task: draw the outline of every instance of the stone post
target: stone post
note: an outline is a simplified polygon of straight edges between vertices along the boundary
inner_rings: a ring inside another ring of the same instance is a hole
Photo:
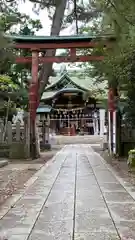
[[[45,122],[45,149],[49,149],[48,150],[51,148],[49,136],[49,132],[50,122],[50,118],[49,114],[47,114],[47,118]]]
[[[25,112],[24,115],[24,132],[25,146],[25,151],[28,159],[30,156],[30,117],[29,113]]]
[[[12,143],[12,124],[9,120],[8,122],[7,127],[7,141],[10,146]]]
[[[104,136],[104,132],[105,120],[105,109],[101,109],[99,110],[100,122],[100,135],[101,137]]]
[[[21,131],[20,127],[21,129],[21,126],[19,120],[16,124],[16,142],[20,142]]]
[[[94,135],[98,135],[99,130],[98,129],[98,115],[95,111],[94,116]]]
[[[3,121],[0,121],[0,143],[4,142],[3,141],[3,137],[4,125]]]

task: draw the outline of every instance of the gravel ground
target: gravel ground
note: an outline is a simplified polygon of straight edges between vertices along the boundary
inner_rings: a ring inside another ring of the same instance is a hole
[[[59,149],[54,149],[52,150],[47,152],[43,152],[41,155],[41,158],[36,160],[30,161],[24,161],[16,160],[10,163],[6,166],[2,168],[0,168],[0,205],[2,205],[7,198],[8,198],[19,189],[23,189],[25,184],[28,180],[30,178],[31,178],[34,173],[38,170],[49,160],[55,155],[58,150]]]
[[[130,170],[127,164],[127,159],[125,158],[119,158],[117,159],[110,157],[106,151],[98,151],[98,152],[107,162],[108,163],[109,163],[118,174],[121,178],[125,179],[126,181],[130,183],[134,186],[135,186],[135,169]]]
[[[34,171],[34,169],[30,170],[26,168],[26,169],[21,168],[21,167],[22,166],[17,166],[18,169],[14,169],[12,170],[12,164],[9,164],[11,168],[11,169],[8,169],[5,167],[1,169],[0,170],[0,205],[16,191],[21,188],[24,188],[24,185],[27,180],[36,172],[36,168]],[[20,169],[18,168],[20,167]]]

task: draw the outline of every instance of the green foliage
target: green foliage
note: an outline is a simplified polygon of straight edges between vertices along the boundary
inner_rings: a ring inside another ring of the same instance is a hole
[[[3,91],[7,91],[10,86],[12,86],[12,82],[10,77],[5,75],[0,75],[0,91],[2,92]]]
[[[125,114],[126,119],[131,125],[135,127],[135,73],[135,20],[134,14],[135,8],[135,2],[132,0],[128,1],[124,0],[120,1],[110,0],[109,1],[103,0],[95,0],[95,4],[102,13],[100,24],[96,25],[94,20],[94,25],[95,29],[92,31],[100,35],[108,34],[112,34],[116,37],[116,41],[112,44],[111,48],[105,49],[100,48],[91,50],[90,49],[89,54],[96,55],[105,55],[104,61],[100,62],[92,62],[88,65],[85,66],[89,75],[96,79],[96,83],[100,83],[107,80],[109,85],[107,86],[117,88],[119,92],[119,96],[126,99],[126,104],[124,108]],[[86,34],[90,34],[91,30],[91,27],[82,27],[81,32]]]
[[[14,101],[13,102],[14,97],[13,99],[13,94],[16,90],[16,86],[12,81],[10,77],[5,75],[0,75],[0,117],[4,117],[5,119],[7,112],[7,108],[8,110],[8,117],[13,116],[14,113],[16,113],[15,107],[16,105]]]
[[[27,110],[28,104],[28,95],[29,79],[31,75],[31,64],[16,64],[13,54],[15,50],[13,51],[11,42],[6,38],[5,38],[3,33],[10,34],[33,35],[40,29],[43,28],[39,20],[33,20],[28,16],[24,14],[19,13],[17,7],[13,4],[9,5],[11,11],[4,11],[1,13],[0,20],[0,56],[1,54],[0,63],[0,117],[5,116],[8,108],[9,108],[9,116],[16,112],[16,108],[20,107]],[[30,55],[30,52],[24,49],[22,54],[26,56]],[[10,104],[8,103],[10,98]],[[18,54],[17,52],[16,50],[16,54]]]
[[[128,159],[127,164],[131,167],[135,167],[135,149],[131,149],[128,154]]]

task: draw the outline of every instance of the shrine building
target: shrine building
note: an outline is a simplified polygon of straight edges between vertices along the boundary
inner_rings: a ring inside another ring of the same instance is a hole
[[[49,119],[50,131],[54,132],[57,134],[71,135],[82,134],[92,134],[92,135],[96,132],[100,131],[99,110],[103,108],[102,103],[99,96],[96,97],[95,91],[90,88],[92,88],[90,78],[86,79],[75,77],[70,76],[67,71],[66,71],[61,74],[54,77],[49,77],[49,83],[46,88],[44,92],[39,106],[37,110],[37,114],[39,115],[41,120],[45,117]]]

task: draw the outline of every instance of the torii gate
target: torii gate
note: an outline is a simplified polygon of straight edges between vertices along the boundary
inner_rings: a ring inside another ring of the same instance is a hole
[[[100,47],[105,48],[105,47],[109,48],[114,41],[115,43],[115,37],[110,35],[103,36],[101,37],[97,36],[91,37],[93,36],[50,36],[46,37],[36,36],[18,36],[14,35],[9,37],[14,41],[14,47],[17,49],[28,49],[31,53],[31,57],[20,56],[22,55],[16,57],[16,63],[31,63],[32,67],[32,79],[29,90],[29,103],[30,121],[31,123],[35,122],[36,116],[36,110],[38,106],[39,102],[38,95],[39,86],[38,79],[38,65],[42,63],[52,63],[73,62],[83,62],[96,61],[100,61],[104,60],[104,56],[82,55],[77,55],[77,49],[83,49],[87,48],[88,49]],[[43,57],[39,56],[39,52],[43,52],[50,49],[55,49],[53,50],[61,49],[65,49],[69,50],[69,54],[66,56],[47,56]],[[115,102],[114,89],[110,88],[108,92],[108,101],[109,117],[113,122],[113,113],[115,110]],[[110,136],[110,142],[113,137],[114,136]]]

